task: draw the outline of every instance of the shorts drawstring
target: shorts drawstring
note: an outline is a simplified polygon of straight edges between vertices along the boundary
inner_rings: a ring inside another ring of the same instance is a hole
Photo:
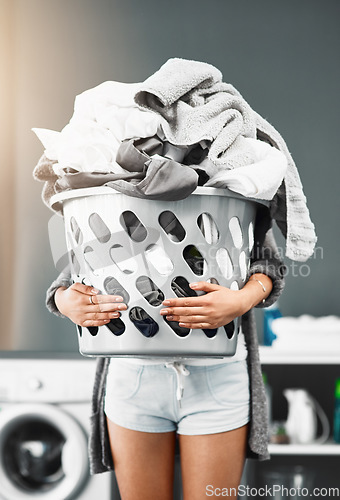
[[[190,375],[190,371],[184,366],[184,364],[174,361],[176,362],[169,362],[164,365],[168,368],[172,368],[175,371],[176,375],[177,388],[176,393],[177,401],[178,401],[180,408],[181,406],[181,400],[183,396],[184,390],[184,388],[182,382],[182,376],[186,376]]]

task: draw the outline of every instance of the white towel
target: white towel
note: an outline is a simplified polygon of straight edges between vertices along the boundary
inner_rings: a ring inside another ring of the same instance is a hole
[[[254,163],[229,170],[221,169],[204,185],[208,187],[228,188],[245,196],[257,199],[272,200],[283,180],[287,169],[287,161],[285,155],[281,152],[268,144],[258,140],[249,138],[242,138],[252,147],[254,155]]]
[[[46,158],[58,162],[53,165],[53,169],[56,175],[61,176],[70,168],[80,172],[104,172],[123,173],[124,171],[116,162],[116,153],[122,141],[126,139],[150,137],[156,134],[163,120],[160,116],[152,112],[139,109],[134,101],[134,95],[139,87],[138,83],[132,84],[109,81],[101,84],[76,96],[73,115],[69,123],[60,132],[36,128],[32,129],[44,145]]]
[[[332,315],[321,317],[315,317],[305,314],[298,317],[284,317],[276,319],[272,321],[272,328],[277,337],[274,341],[272,347],[276,350],[289,351],[296,350],[305,352],[308,351],[319,352],[323,351],[332,352],[340,352],[340,318],[336,316]]]

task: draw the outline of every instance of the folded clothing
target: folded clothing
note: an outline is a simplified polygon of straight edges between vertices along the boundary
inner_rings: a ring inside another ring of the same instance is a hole
[[[273,343],[272,348],[275,349],[289,351],[293,350],[304,351],[313,351],[317,352],[322,351],[334,352],[334,350],[340,350],[340,317],[332,315],[321,317],[315,317],[306,314],[299,317],[286,317],[278,318],[272,321],[272,328],[277,337]]]

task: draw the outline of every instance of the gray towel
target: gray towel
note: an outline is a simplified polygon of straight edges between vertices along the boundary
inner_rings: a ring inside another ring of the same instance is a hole
[[[206,140],[211,141],[209,152],[209,158],[216,164],[227,165],[229,169],[253,163],[253,154],[243,141],[244,137],[256,138],[256,125],[252,109],[233,86],[222,82],[222,74],[214,67],[204,63],[179,59],[170,59],[155,73],[144,82],[135,97],[136,103],[142,108],[156,111],[165,118],[166,122],[162,124],[162,128],[168,141],[176,145],[191,145]]]
[[[264,119],[252,110],[236,89],[232,85],[222,82],[222,74],[214,66],[201,62],[175,58],[169,60],[143,83],[135,97],[136,103],[142,108],[151,109],[164,117],[167,123],[162,125],[167,141],[177,145],[190,145],[205,140],[212,141],[208,158],[218,165],[224,164],[226,168],[234,168],[253,162],[244,144],[243,138],[260,136],[282,151],[288,159],[288,169],[284,181],[271,203],[271,212],[286,240],[286,256],[297,261],[305,261],[312,255],[316,241],[315,229],[310,217],[297,168],[281,135]]]

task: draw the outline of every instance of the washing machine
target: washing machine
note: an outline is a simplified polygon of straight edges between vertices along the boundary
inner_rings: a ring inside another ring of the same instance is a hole
[[[0,500],[25,500],[29,499],[50,500],[92,500],[96,498],[103,500],[120,500],[113,472],[90,476],[87,450],[91,407],[90,403],[95,371],[95,359],[55,359],[50,359],[13,359],[0,358]]]

